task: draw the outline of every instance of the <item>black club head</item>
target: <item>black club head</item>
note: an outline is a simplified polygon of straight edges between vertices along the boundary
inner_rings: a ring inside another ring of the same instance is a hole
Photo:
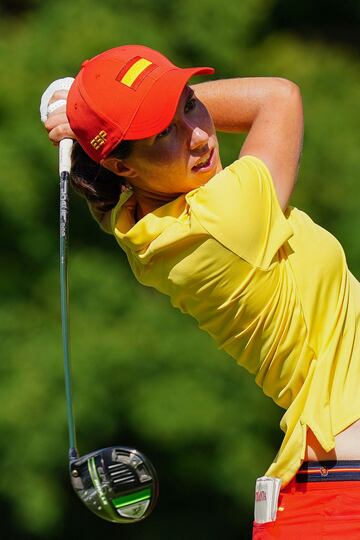
[[[119,523],[133,523],[141,520],[148,516],[155,506],[158,495],[158,482],[155,470],[150,460],[138,451],[131,448],[116,446],[98,450],[70,461],[70,473],[72,486],[80,498],[88,508],[100,517],[106,520]]]

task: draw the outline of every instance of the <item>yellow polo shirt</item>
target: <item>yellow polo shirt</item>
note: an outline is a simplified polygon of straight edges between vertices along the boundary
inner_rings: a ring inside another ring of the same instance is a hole
[[[206,184],[157,209],[136,223],[134,219],[134,198],[130,192],[123,193],[118,204],[111,212],[111,231],[126,254],[134,274],[140,283],[152,287],[169,296],[173,305],[196,319],[200,327],[211,335],[218,345],[255,376],[256,383],[280,406],[286,410],[280,425],[285,434],[278,454],[266,474],[281,477],[285,486],[296,472],[304,456],[307,426],[311,428],[323,448],[328,451],[334,447],[334,436],[360,417],[360,284],[348,270],[343,250],[335,238],[296,208],[289,208],[284,215],[279,205],[269,171],[261,161],[251,156],[244,156],[216,175]]]

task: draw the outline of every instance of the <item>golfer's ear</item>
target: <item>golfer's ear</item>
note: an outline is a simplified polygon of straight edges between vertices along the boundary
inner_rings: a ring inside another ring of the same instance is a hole
[[[129,178],[133,177],[137,174],[134,169],[124,164],[123,160],[115,157],[107,157],[100,162],[102,166],[115,174],[120,176]]]

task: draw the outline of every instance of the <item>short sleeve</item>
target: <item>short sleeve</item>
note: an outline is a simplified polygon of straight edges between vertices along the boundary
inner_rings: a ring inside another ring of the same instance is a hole
[[[244,156],[216,175],[206,184],[197,190],[189,194],[187,200],[192,217],[198,220],[204,229],[214,238],[231,251],[255,267],[267,269],[280,248],[292,235],[292,230],[279,204],[271,176],[269,171],[262,161],[252,156]]]

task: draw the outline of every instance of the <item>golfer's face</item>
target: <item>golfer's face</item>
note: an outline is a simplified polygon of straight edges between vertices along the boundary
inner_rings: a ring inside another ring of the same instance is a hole
[[[166,195],[174,195],[188,192],[205,183],[221,169],[218,148],[218,144],[213,121],[204,105],[196,98],[192,90],[187,85],[180,98],[176,112],[172,122],[165,130],[153,137],[135,142],[131,155],[126,161],[137,173],[136,177],[131,179],[133,185],[151,193]]]

